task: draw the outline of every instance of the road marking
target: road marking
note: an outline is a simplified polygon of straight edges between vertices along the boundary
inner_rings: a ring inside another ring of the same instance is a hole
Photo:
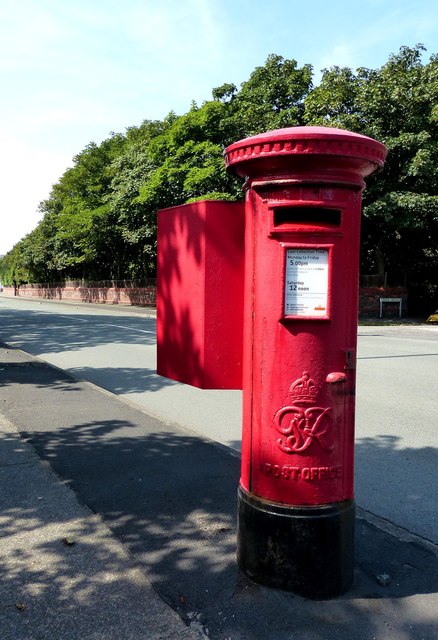
[[[133,331],[140,333],[151,334],[155,335],[155,331],[146,330],[138,329],[134,327],[128,326],[118,325],[110,323],[103,323],[104,327],[112,327]],[[69,318],[71,319],[80,322],[85,322],[85,323],[89,322],[88,320],[81,318]]]
[[[155,331],[146,330],[138,329],[134,327],[128,326],[118,325],[110,323],[103,323],[104,327],[113,327],[133,331],[140,333],[150,334],[155,335]],[[89,319],[73,317],[67,314],[59,314],[59,317],[63,318],[67,318],[73,321],[80,322],[89,323]]]

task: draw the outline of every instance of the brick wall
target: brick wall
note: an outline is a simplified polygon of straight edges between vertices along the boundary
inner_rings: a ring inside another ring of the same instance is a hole
[[[402,316],[407,316],[407,303],[408,293],[407,289],[396,287],[392,288],[376,287],[361,288],[359,298],[359,317],[366,318],[374,318],[379,317],[380,309],[380,298],[402,298]],[[382,317],[399,318],[399,303],[384,303],[382,309]]]
[[[19,297],[27,297],[58,300],[69,300],[81,302],[89,302],[111,304],[117,304],[148,307],[156,307],[156,287],[130,287],[122,288],[110,287],[64,286],[49,287],[34,285],[21,285],[16,292]],[[389,298],[402,298],[402,316],[407,315],[407,301],[408,293],[406,288],[387,288],[372,287],[360,289],[359,304],[359,317],[368,318],[378,318],[380,308],[379,301],[380,297]],[[398,317],[399,305],[395,303],[384,303],[383,308],[383,317]],[[5,294],[14,295],[14,287],[4,287]]]
[[[118,288],[112,287],[62,286],[50,287],[34,285],[21,285],[17,290],[17,296],[46,299],[113,304],[118,304],[150,307],[154,307],[156,303],[156,287],[152,286],[148,287],[134,287]],[[14,287],[4,287],[4,292],[8,295],[14,295]]]

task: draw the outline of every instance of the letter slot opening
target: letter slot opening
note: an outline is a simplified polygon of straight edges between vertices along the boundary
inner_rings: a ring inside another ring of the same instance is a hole
[[[339,226],[341,223],[341,210],[328,208],[304,207],[282,207],[274,209],[273,224],[274,228],[279,228],[291,225],[322,225]]]

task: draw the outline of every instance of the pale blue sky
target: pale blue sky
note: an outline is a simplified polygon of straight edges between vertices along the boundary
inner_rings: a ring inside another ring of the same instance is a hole
[[[438,51],[438,12],[435,0],[331,0],[90,0],[0,0],[0,159],[1,209],[0,254],[6,253],[19,240],[36,226],[40,218],[37,208],[40,201],[48,196],[52,186],[72,162],[72,157],[92,141],[99,143],[113,131],[120,132],[147,119],[163,119],[171,109],[178,114],[186,113],[193,99],[200,103],[211,98],[211,88],[231,81],[239,87],[256,66],[262,65],[271,52],[297,61],[300,66],[308,62],[314,67],[316,84],[321,69],[333,65],[377,68],[403,45],[413,46],[421,41],[427,48],[425,60]]]

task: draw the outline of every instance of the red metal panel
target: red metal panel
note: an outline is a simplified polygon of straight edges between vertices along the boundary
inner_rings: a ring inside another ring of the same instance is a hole
[[[163,376],[202,388],[240,389],[242,384],[243,278],[244,254],[244,203],[231,203],[219,201],[204,201],[158,211],[158,271],[157,294],[157,372]]]

